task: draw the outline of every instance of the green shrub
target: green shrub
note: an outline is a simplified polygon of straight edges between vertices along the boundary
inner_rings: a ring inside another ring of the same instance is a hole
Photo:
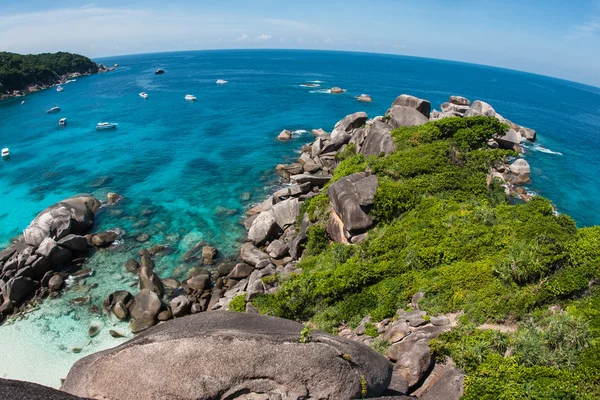
[[[367,322],[364,326],[365,326],[365,334],[370,337],[375,338],[379,335],[377,327],[372,323],[371,322]]]
[[[326,250],[329,243],[329,237],[326,231],[325,227],[319,224],[316,224],[309,227],[307,234],[308,240],[305,249],[305,254],[308,256],[312,256],[317,255],[321,253]]]
[[[234,297],[229,304],[229,310],[235,312],[245,312],[246,307],[245,294],[241,294]]]

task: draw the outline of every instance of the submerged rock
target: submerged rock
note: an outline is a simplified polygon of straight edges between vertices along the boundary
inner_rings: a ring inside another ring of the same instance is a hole
[[[300,334],[304,325],[292,321],[246,313],[232,313],[216,311],[168,321],[153,328],[120,346],[81,359],[71,369],[61,389],[67,392],[84,397],[129,398],[133,392],[136,398],[163,398],[167,392],[170,397],[181,399],[196,399],[233,398],[242,393],[246,396],[276,396],[283,400],[302,398],[315,398],[346,399],[361,398],[364,389],[369,398],[380,394],[387,388],[391,378],[391,364],[383,357],[365,345],[317,331],[313,332],[308,343],[300,343]],[[144,379],[139,379],[139,371],[144,371]],[[164,368],[168,365],[177,365],[177,368]]]

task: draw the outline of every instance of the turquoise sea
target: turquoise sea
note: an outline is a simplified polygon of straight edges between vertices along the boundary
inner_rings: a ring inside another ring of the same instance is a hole
[[[89,312],[89,305],[99,305],[112,290],[126,288],[133,280],[123,270],[123,261],[155,243],[172,247],[172,252],[156,259],[156,269],[163,278],[186,272],[182,254],[201,240],[218,248],[224,257],[232,256],[245,232],[240,224],[244,209],[263,198],[277,183],[274,165],[293,160],[302,144],[311,140],[310,129],[321,127],[329,131],[344,115],[363,110],[373,117],[384,113],[397,95],[405,93],[430,100],[435,109],[452,94],[486,101],[508,120],[538,130],[538,142],[526,146],[526,156],[533,170],[530,190],[551,199],[561,212],[570,214],[581,227],[600,223],[600,159],[600,89],[568,81],[504,69],[437,60],[388,55],[338,52],[266,50],[238,50],[149,54],[97,59],[107,65],[120,64],[114,72],[81,78],[65,85],[63,93],[52,89],[0,102],[0,147],[9,146],[12,158],[0,164],[0,246],[21,232],[41,209],[76,193],[91,193],[104,200],[108,192],[121,193],[125,200],[100,212],[96,230],[119,229],[123,232],[119,246],[96,253],[87,264],[95,272],[83,282],[73,283],[70,290],[61,297],[47,301],[24,321],[0,327],[0,343],[15,344],[3,354],[0,376],[31,380],[54,386],[78,357],[120,343],[108,335],[108,326],[126,333],[127,326]],[[87,338],[87,325],[96,318],[107,326],[96,338]],[[297,131],[297,138],[286,144],[274,139],[283,128]],[[116,130],[96,131],[94,126],[101,121],[119,123]],[[375,102],[366,105],[353,99],[364,92],[372,96]],[[335,85],[348,90],[342,95],[329,95],[324,89]],[[90,296],[85,306],[71,305],[70,299]],[[184,101],[186,93],[198,96],[195,102]],[[60,106],[60,113],[45,114],[52,106]],[[67,117],[67,127],[59,128],[58,119]],[[145,101],[137,94],[144,90],[150,96]],[[228,85],[216,85],[217,78],[228,80]],[[320,87],[303,87],[306,82],[319,83]],[[164,68],[166,74],[154,75],[156,68]],[[242,200],[245,192],[252,194],[250,200]]]

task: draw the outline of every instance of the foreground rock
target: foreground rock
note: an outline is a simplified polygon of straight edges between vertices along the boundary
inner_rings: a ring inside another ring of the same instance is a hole
[[[18,399],[31,400],[74,400],[82,398],[51,388],[33,383],[15,380],[4,379],[0,378],[0,400],[14,400]]]
[[[391,366],[386,359],[369,348],[356,342],[315,331],[307,343],[299,343],[303,325],[292,321],[253,314],[231,313],[216,311],[170,321],[155,327],[116,348],[97,353],[79,360],[71,369],[61,389],[77,396],[113,399],[139,398],[150,399],[166,398],[197,399],[236,398],[242,394],[247,398],[271,398],[290,399],[307,398],[350,399],[361,398],[361,391],[365,388],[369,397],[381,394],[387,387],[391,378]],[[143,379],[139,378],[143,370]]]

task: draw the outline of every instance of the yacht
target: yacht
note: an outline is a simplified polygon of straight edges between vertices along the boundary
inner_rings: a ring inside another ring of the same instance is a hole
[[[51,113],[55,113],[60,111],[60,107],[56,106],[54,107],[53,107],[46,111],[46,113],[50,114]]]
[[[97,130],[113,129],[117,127],[117,124],[113,123],[105,122],[99,122],[96,127]]]
[[[67,124],[67,118],[61,118],[59,121],[59,126],[63,127],[64,126]]]
[[[188,101],[194,101],[196,100],[196,96],[189,94],[188,93],[185,97],[185,100]]]
[[[58,85],[56,90],[58,91],[56,92],[61,92],[65,89],[60,85]]]
[[[228,82],[228,81],[221,79],[219,79],[215,82],[218,84],[227,84]]]
[[[164,74],[165,71],[164,70],[159,68],[159,70],[158,68],[155,72],[155,74]]]
[[[10,154],[9,149],[8,147],[4,147],[1,152],[2,160],[8,160],[10,158]]]
[[[139,96],[145,99],[149,98],[148,97],[148,94],[144,92],[140,92],[142,93],[139,93]]]

